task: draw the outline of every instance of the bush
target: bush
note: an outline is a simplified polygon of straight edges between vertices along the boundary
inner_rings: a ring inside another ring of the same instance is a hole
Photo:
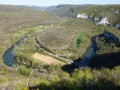
[[[0,78],[0,83],[8,82],[10,80],[7,78]]]
[[[23,75],[28,76],[29,76],[32,70],[32,68],[27,68],[27,67],[23,65],[22,64],[19,68],[18,72]]]
[[[19,83],[15,85],[15,90],[30,90],[28,88],[20,83]]]
[[[40,84],[39,85],[39,90],[52,90],[52,88],[49,81],[47,80],[41,80]]]

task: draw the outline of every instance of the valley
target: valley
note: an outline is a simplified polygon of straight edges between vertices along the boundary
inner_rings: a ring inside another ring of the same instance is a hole
[[[43,8],[41,7],[26,6],[8,5],[0,5],[0,60],[1,58],[0,65],[0,90],[7,90],[9,87],[9,90],[54,90],[120,90],[120,79],[119,75],[120,67],[120,33],[119,25],[120,21],[120,5],[87,5],[61,5]]]

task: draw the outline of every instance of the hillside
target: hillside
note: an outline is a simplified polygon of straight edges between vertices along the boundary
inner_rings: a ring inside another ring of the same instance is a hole
[[[118,5],[61,5],[49,7],[47,9],[43,7],[33,6],[26,6],[4,5],[0,5],[0,61],[0,89],[7,90],[68,90],[120,90],[120,59],[119,61],[120,55],[120,31],[113,26],[117,23],[119,23],[119,19],[120,13],[119,14],[120,6]],[[76,15],[80,13],[85,14],[89,17],[92,16],[93,18],[97,17],[101,19],[103,17],[107,17],[112,25],[108,26],[101,25],[97,24],[90,18],[76,18]]]
[[[92,21],[83,19],[70,19],[72,20],[67,20],[67,21],[61,24],[50,27],[41,31],[37,32],[33,34],[29,37],[27,39],[24,43],[23,45],[19,46],[19,48],[16,48],[16,57],[19,57],[20,59],[20,53],[21,55],[22,53],[21,57],[32,55],[35,51],[38,52],[46,54],[45,52],[40,49],[39,48],[41,48],[45,50],[46,51],[50,52],[55,55],[68,59],[73,60],[75,60],[82,56],[86,51],[87,48],[89,47],[91,39],[91,36],[93,36],[100,33],[98,30],[99,29]],[[35,48],[36,45],[38,48]],[[23,56],[22,52],[23,53],[25,54]],[[29,44],[30,42],[32,44]],[[24,51],[22,50],[23,48],[24,50]],[[27,43],[28,41],[29,43]]]
[[[95,6],[89,7],[80,11],[80,13],[85,13],[87,15],[92,16],[93,20],[95,17],[99,19],[99,20],[106,17],[110,23],[111,26],[115,26],[116,24],[120,22],[120,5],[99,5]]]
[[[38,30],[49,27],[49,26],[63,22],[63,19],[55,15],[45,12],[41,11],[37,11],[34,9],[30,7],[24,6],[6,5],[0,5],[0,79],[0,89],[5,89],[9,88],[9,89],[13,90],[13,86],[17,88],[18,87],[14,85],[16,85],[20,82],[21,83],[22,81],[25,82],[27,81],[27,78],[20,74],[19,75],[20,69],[19,70],[16,68],[11,68],[7,66],[3,63],[4,61],[4,56],[3,56],[10,47],[22,37]],[[24,72],[31,72],[32,69],[31,68],[28,70]],[[8,56],[9,60],[11,59]]]
[[[66,4],[64,5],[52,6],[47,8],[46,11],[53,13],[61,17],[69,17],[76,18],[76,16],[79,12],[79,11],[91,6],[94,6],[92,5],[87,4],[89,5],[68,5]]]
[[[30,32],[35,29],[33,27],[41,25],[49,25],[58,23],[63,20],[57,16],[56,16],[52,14],[50,14],[46,12],[41,11],[37,11],[29,7],[25,6],[20,6],[0,5],[0,37],[1,35],[0,44],[0,53],[4,54],[3,53],[4,51],[14,43],[22,36],[26,34],[28,32]]]
[[[96,54],[90,62],[90,66],[92,67],[101,68],[101,67],[112,68],[116,66],[119,66],[120,64],[120,58],[119,60],[120,56],[120,42],[119,40],[120,36],[117,36],[117,34],[110,32],[106,30],[104,32],[96,37]],[[119,33],[120,33],[119,31],[113,31]]]

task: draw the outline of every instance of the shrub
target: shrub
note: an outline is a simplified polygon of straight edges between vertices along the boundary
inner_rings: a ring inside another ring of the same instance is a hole
[[[8,82],[10,80],[7,78],[0,78],[0,83]]]
[[[22,64],[19,68],[18,72],[23,75],[28,76],[29,76],[32,70],[32,68],[27,68],[27,67],[23,65]]]
[[[15,85],[15,90],[30,90],[28,88],[21,83],[19,83]]]

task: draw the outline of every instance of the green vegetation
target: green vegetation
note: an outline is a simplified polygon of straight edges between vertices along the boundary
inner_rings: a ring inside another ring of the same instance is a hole
[[[118,79],[119,77],[119,71],[120,67],[115,67],[114,69],[110,70],[109,69],[91,70],[89,68],[79,69],[79,70],[77,69],[74,71],[71,77],[66,73],[61,73],[60,77],[59,75],[54,75],[54,77],[48,79],[50,80],[44,79],[40,79],[39,85],[35,87],[34,88],[49,90],[59,90],[57,89],[62,90],[89,90],[87,89],[92,90],[118,90],[120,89],[119,85],[120,79]],[[113,74],[114,72],[114,76]]]
[[[17,90],[27,90],[29,89],[25,86],[24,86],[20,83],[16,84],[16,85],[14,89]]]
[[[76,40],[77,47],[80,47],[80,44],[82,41],[83,34],[81,33],[80,33]]]
[[[94,23],[89,20],[81,19],[71,19],[63,23],[61,24],[63,25],[59,25],[48,29],[41,33],[37,33],[36,35],[39,40],[46,46],[52,50],[54,50],[54,53],[58,55],[63,56],[65,58],[72,59],[74,60],[81,56],[85,52],[87,47],[88,47],[90,43],[90,39],[91,39],[90,37],[98,33],[99,33],[98,30],[99,29]],[[86,33],[87,31],[87,33],[84,37],[82,45],[83,45],[81,55],[79,52],[81,48],[76,48],[76,37],[78,34],[79,33]],[[84,46],[83,44],[84,42]],[[84,41],[85,40],[87,41]]]
[[[51,65],[45,64],[36,60],[32,58],[32,55],[37,52],[47,55],[52,56],[52,55],[61,57],[67,59],[76,60],[81,57],[82,57],[91,43],[91,37],[98,35],[102,33],[104,29],[106,29],[120,39],[120,31],[112,27],[107,26],[97,25],[90,20],[78,18],[79,19],[69,18],[63,18],[66,17],[76,17],[79,12],[88,14],[90,16],[102,18],[100,17],[107,17],[113,25],[119,21],[119,13],[116,13],[117,10],[120,9],[119,5],[98,6],[92,5],[74,6],[68,5],[58,6],[57,8],[51,7],[51,12],[55,12],[59,16],[45,12],[41,11],[37,11],[30,7],[22,6],[0,5],[0,55],[1,59],[0,64],[0,88],[8,88],[12,90],[29,90],[28,87],[30,88],[34,87],[37,90],[76,90],[120,90],[120,64],[119,55],[120,50],[118,46],[112,43],[111,39],[106,39],[102,37],[96,39],[96,44],[99,49],[96,51],[96,55],[106,56],[100,60],[98,60],[102,58],[95,58],[95,62],[94,60],[90,62],[91,66],[97,65],[99,69],[85,67],[74,70],[70,75],[66,72],[61,69],[63,67],[60,65]],[[10,68],[3,64],[2,57],[6,50],[11,46],[23,36],[27,37],[22,41],[20,46],[14,45],[14,51],[11,53],[14,53],[15,59],[17,63],[14,67]],[[111,43],[105,44],[105,40]],[[101,68],[102,66],[108,68]],[[115,46],[112,48],[110,47]]]
[[[37,11],[29,7],[24,6],[20,6],[4,5],[0,5],[0,35],[1,37],[0,42],[0,46],[2,46],[1,55],[2,56],[7,49],[13,44],[20,39],[20,37],[37,29],[37,30],[40,29],[46,28],[46,27],[51,25],[53,24],[57,24],[62,22],[63,20],[63,19],[55,15],[47,13],[48,12],[38,11]],[[45,25],[47,26],[44,26]]]
[[[47,9],[48,12],[51,12],[56,14],[61,17],[67,17],[72,18],[76,18],[76,15],[80,12],[78,11],[83,10],[88,7],[95,6],[93,5],[59,5],[57,6],[52,6]]]
[[[99,35],[98,36],[96,39],[96,54],[90,62],[90,66],[94,67],[99,68],[103,67],[112,68],[119,65],[120,63],[119,57],[120,55],[120,46],[119,39],[120,37],[118,35],[119,31],[113,30],[115,31],[111,30],[107,30],[110,31],[108,32],[112,34],[110,35],[114,37],[107,37],[103,34]],[[118,33],[115,33],[116,32]]]
[[[18,72],[23,75],[28,76],[29,76],[32,70],[31,68],[27,68],[23,65],[24,66],[19,66]]]
[[[99,28],[94,24],[94,23],[89,20],[79,19],[72,19],[68,21],[63,23],[60,25],[52,26],[48,28],[42,28],[44,29],[40,32],[36,32],[29,35],[22,43],[22,45],[15,48],[15,57],[17,61],[17,62],[21,62],[25,64],[25,63],[29,65],[30,61],[34,62],[31,57],[33,53],[37,52],[49,55],[46,51],[52,53],[52,54],[60,56],[64,58],[69,59],[75,60],[83,55],[86,51],[86,50],[90,44],[91,38],[91,36],[93,36],[99,33],[97,29]],[[76,42],[77,38],[81,38],[81,45],[78,49],[79,44],[76,48]],[[62,59],[58,58],[56,59],[60,59],[60,60]],[[79,36],[82,35],[83,37]],[[80,33],[80,35],[77,34]],[[89,25],[90,23],[90,27]]]
[[[118,24],[120,20],[119,15],[120,17],[120,5],[97,5],[95,6],[89,7],[80,11],[82,13],[84,13],[90,16],[92,16],[92,18],[95,18],[96,17],[100,19],[103,17],[107,17],[108,20],[111,24],[111,26],[114,26],[117,22]]]
[[[19,72],[16,69],[7,67],[5,65],[4,66],[2,61],[3,57],[2,57],[6,50],[10,47],[17,41],[22,37],[26,35],[29,36],[30,33],[36,32],[40,30],[46,29],[50,27],[52,27],[52,25],[55,25],[60,23],[65,20],[55,15],[45,12],[40,11],[36,11],[33,9],[29,7],[25,6],[20,6],[4,5],[0,5],[0,60],[1,58],[0,67],[0,79],[1,77],[0,87],[1,88],[5,86],[8,87],[8,86],[11,87],[11,84],[16,81],[16,85],[19,80],[20,82],[24,79],[26,79],[22,74],[24,74],[28,75],[26,71],[30,70],[28,69],[20,68]],[[7,84],[6,85],[2,84],[3,82]],[[20,71],[23,69],[24,72]],[[10,90],[15,90],[13,89],[12,89]],[[24,84],[23,82],[22,84]],[[22,90],[21,88],[20,90]]]
[[[33,88],[37,88],[38,90],[40,89],[51,90],[55,89],[53,90],[82,90],[86,89],[93,90],[110,90],[110,89],[114,90],[118,90],[120,89],[119,85],[120,86],[119,72],[120,68],[119,66],[114,68],[110,70],[111,69],[105,69],[105,68],[98,70],[94,69],[92,70],[88,68],[81,69],[77,69],[73,72],[72,76],[69,76],[69,74],[61,70],[60,67],[56,66],[45,66],[43,71],[42,69],[40,68],[37,70],[42,71],[38,75],[36,71],[34,71],[30,79],[29,85],[32,86],[36,86]],[[15,86],[13,84],[12,88],[15,88],[15,90],[27,90],[26,85],[27,82],[23,80],[24,82],[23,84],[21,80],[21,83],[16,83]],[[24,69],[21,69],[22,72],[24,72]],[[10,85],[9,88],[11,88],[12,87]],[[44,71],[45,70],[47,70],[47,72]],[[22,74],[25,75],[26,77],[26,74]],[[4,81],[3,78],[2,80]],[[5,80],[6,82],[6,79]]]
[[[8,82],[9,81],[7,77],[5,78],[0,78],[0,83]]]

